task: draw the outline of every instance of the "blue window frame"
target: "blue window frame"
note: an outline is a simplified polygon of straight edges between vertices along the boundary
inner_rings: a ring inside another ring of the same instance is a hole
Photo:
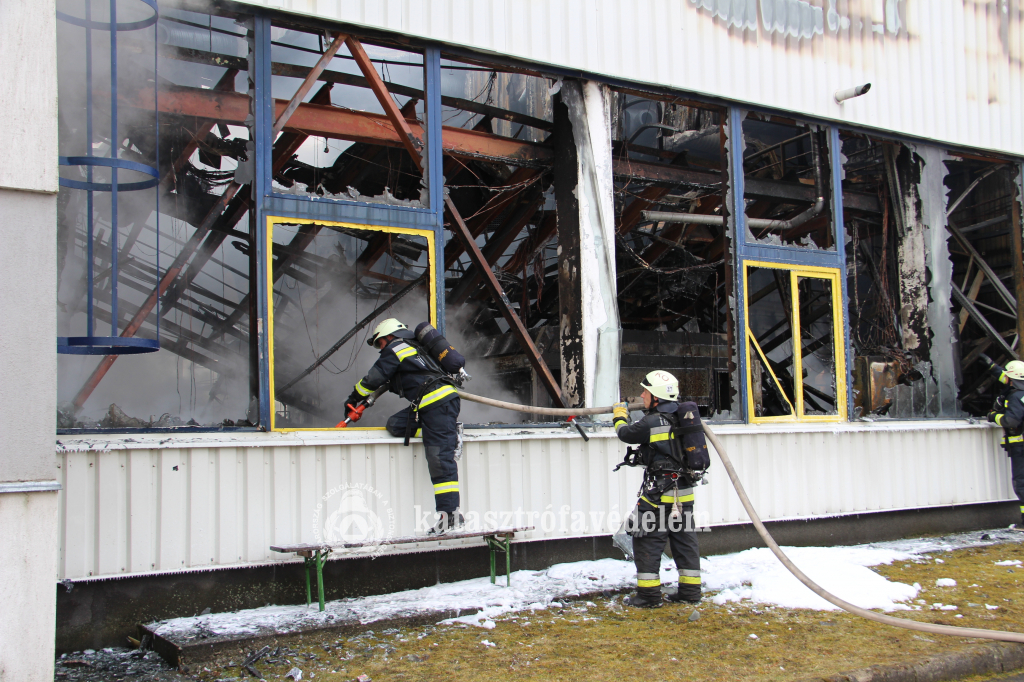
[[[423,157],[428,206],[410,207],[358,201],[349,201],[287,195],[274,191],[272,176],[272,135],[261,133],[273,129],[275,108],[272,86],[272,20],[270,16],[258,16],[255,23],[255,64],[254,68],[256,141],[254,199],[257,208],[256,235],[259,263],[268,263],[266,226],[269,218],[291,218],[305,220],[354,223],[371,226],[406,228],[432,231],[435,253],[443,253],[445,238],[443,230],[443,177],[441,171],[441,140],[440,52],[438,48],[428,47],[423,50],[424,78],[425,151]],[[273,403],[270,384],[268,315],[269,309],[268,268],[261,267],[258,274],[258,329],[260,352],[260,423],[269,428]],[[439,293],[435,301],[437,326],[444,334],[444,295]],[[436,291],[443,292],[444,258],[437,258],[435,264]]]
[[[845,371],[846,406],[852,405],[851,351],[849,343],[848,298],[846,283],[846,261],[844,248],[822,249],[810,249],[795,245],[759,243],[748,238],[746,185],[743,160],[745,149],[743,131],[744,110],[731,106],[729,111],[730,149],[730,177],[732,185],[733,242],[734,248],[737,338],[745,338],[748,328],[744,271],[749,263],[766,263],[792,266],[795,271],[805,267],[834,269],[843,275],[838,278],[841,285],[841,308],[834,313],[841,315],[844,345],[835,351],[845,353]],[[829,178],[832,188],[841,188],[841,166],[838,128],[827,128]],[[748,353],[738,352],[741,401],[745,421],[751,422],[755,415],[750,414]],[[835,244],[844,245],[842,191],[831,191],[831,220]],[[840,414],[840,418],[847,419],[849,414]]]

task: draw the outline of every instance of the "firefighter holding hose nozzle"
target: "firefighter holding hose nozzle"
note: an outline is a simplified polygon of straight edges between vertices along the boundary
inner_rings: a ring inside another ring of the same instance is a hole
[[[624,401],[614,406],[613,421],[619,440],[641,447],[628,450],[623,465],[646,467],[636,509],[626,525],[633,540],[633,551],[637,574],[637,592],[625,600],[628,605],[641,608],[657,608],[663,604],[660,576],[661,555],[668,541],[679,573],[678,590],[664,598],[671,602],[697,604],[701,599],[700,557],[698,541],[693,525],[694,485],[701,481],[710,461],[697,404],[690,402],[679,402],[679,382],[669,371],[658,370],[648,373],[641,384],[646,416],[634,423],[629,423],[628,406]]]
[[[390,318],[378,324],[367,344],[380,349],[380,356],[363,379],[359,381],[346,401],[346,415],[349,421],[358,421],[366,399],[385,386],[393,393],[410,401],[410,405],[389,418],[386,427],[391,435],[404,438],[407,446],[411,436],[422,437],[426,460],[434,491],[435,507],[440,516],[429,533],[442,534],[462,526],[458,474],[455,455],[458,444],[458,419],[461,402],[456,389],[467,376],[464,369],[465,360],[428,322],[420,323],[415,333],[399,320]]]
[[[1004,369],[994,362],[987,355],[981,354],[980,359],[987,364],[989,374],[998,380],[1004,387],[987,416],[988,421],[996,424],[1003,428],[1002,446],[1010,459],[1014,491],[1020,503],[1022,521],[1024,525],[1024,362],[1017,360],[1010,361]]]

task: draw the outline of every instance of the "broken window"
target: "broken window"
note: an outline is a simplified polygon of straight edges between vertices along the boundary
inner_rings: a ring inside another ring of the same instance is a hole
[[[746,262],[745,267],[746,313],[747,327],[748,405],[751,421],[836,421],[846,416],[845,363],[839,285],[839,271],[826,268],[807,268],[793,269],[789,266]]]
[[[448,194],[480,249],[485,263],[478,263],[459,238],[449,239],[444,252],[447,330],[450,340],[476,360],[470,392],[496,393],[513,402],[542,405],[550,404],[559,387],[559,301],[552,143],[553,117],[552,79],[521,70],[443,54],[440,68],[444,156],[443,173]],[[505,412],[485,413],[466,402],[470,420],[498,419],[502,421],[521,418]],[[528,344],[517,326],[510,325],[508,315],[517,316],[527,331]],[[497,298],[487,280],[492,275],[506,296]],[[452,228],[450,211],[445,220]]]
[[[268,220],[268,239],[272,244],[269,276],[274,285],[271,306],[271,361],[275,407],[271,422],[274,429],[332,429],[345,418],[345,400],[379,356],[379,351],[366,344],[375,326],[385,319],[396,316],[412,329],[421,321],[436,323],[433,302],[433,232],[400,228],[381,228],[341,223],[272,218]],[[388,392],[356,427],[382,426],[389,415],[408,404]],[[385,248],[372,263],[363,256],[382,238]]]
[[[960,400],[963,409],[976,416],[986,415],[1001,387],[986,371],[986,363],[981,360],[983,353],[1002,366],[1019,355],[1016,291],[1021,291],[1021,222],[1019,169],[1017,165],[964,157],[955,157],[945,163],[949,171],[944,182],[948,190],[949,253],[953,263],[952,301],[954,309],[954,323],[959,334],[957,360],[960,366]]]
[[[850,330],[854,358],[852,368],[854,416],[872,419],[956,416],[954,370],[950,351],[948,293],[949,266],[945,245],[941,150],[925,146],[914,147],[849,131],[840,131],[843,173],[842,182]]]
[[[453,129],[473,130],[512,139],[543,142],[552,129],[552,112],[551,81],[536,74],[511,69],[506,70],[480,63],[447,58],[441,58],[441,87],[443,124]]]
[[[744,160],[744,194],[746,210],[747,241],[763,244],[830,250],[836,250],[832,219],[827,128],[749,112],[743,122]]]
[[[278,194],[423,208],[429,205],[426,181],[420,168],[420,160],[412,158],[385,112],[362,69],[373,69],[397,104],[421,153],[425,151],[424,54],[351,39],[337,45],[338,34],[275,22],[271,32],[272,95],[276,105],[273,117],[276,123],[291,99],[302,89],[304,106],[296,110],[278,133],[279,125],[267,133],[273,140],[272,191]],[[334,52],[314,81],[308,81],[312,68]]]
[[[90,301],[98,320],[110,324],[115,302],[119,336],[150,339],[160,338],[160,351],[125,356],[58,355],[59,429],[252,426],[258,421],[255,337],[250,328],[249,301],[255,263],[249,209],[251,193],[247,180],[238,178],[237,171],[249,161],[252,132],[244,123],[251,110],[248,58],[251,50],[252,26],[250,16],[228,12],[205,13],[162,8],[156,29],[118,31],[117,90],[118,130],[110,130],[111,62],[109,33],[59,20],[59,128],[61,157],[111,156],[159,168],[159,189],[144,192],[118,191],[116,223],[109,194],[62,186],[58,199],[58,336],[84,336]],[[87,172],[72,165],[60,166],[63,180],[85,180]],[[108,21],[109,5],[87,3],[94,21]],[[83,3],[62,3],[61,11],[82,19]],[[110,183],[110,172],[96,167],[90,179]],[[126,6],[117,19],[127,25],[137,19]],[[88,115],[87,96],[107,104]],[[159,51],[159,77],[153,71],[154,32]],[[117,282],[110,277],[112,254],[119,258]],[[159,88],[159,112],[155,112],[154,86]],[[159,150],[156,143],[155,117],[159,118]],[[87,277],[91,258],[93,278]],[[122,173],[119,182],[132,180]]]
[[[617,297],[622,328],[621,395],[638,396],[640,379],[655,368],[670,371],[680,380],[681,397],[698,403],[704,416],[724,418],[737,414],[733,376],[730,246],[727,209],[728,168],[725,149],[727,116],[725,109],[690,101],[645,98],[631,93],[618,93],[613,116],[612,145],[614,160],[617,280]]]

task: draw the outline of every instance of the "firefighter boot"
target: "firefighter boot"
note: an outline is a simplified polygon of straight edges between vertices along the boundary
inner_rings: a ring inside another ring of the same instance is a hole
[[[674,593],[666,596],[665,599],[672,603],[682,603],[696,605],[701,602],[701,596],[700,592],[686,591],[685,593],[681,588]]]
[[[442,535],[463,530],[464,526],[464,518],[458,509],[453,512],[439,512],[439,517],[434,526],[428,530],[428,535]]]
[[[658,608],[664,605],[660,588],[638,588],[636,593],[625,598],[624,603],[630,606],[638,608]]]

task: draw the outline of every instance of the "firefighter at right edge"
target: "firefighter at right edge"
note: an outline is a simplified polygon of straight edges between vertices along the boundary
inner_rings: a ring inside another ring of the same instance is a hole
[[[1010,459],[1014,491],[1021,505],[1022,523],[1024,523],[1024,434],[1024,380],[1024,362],[1016,360],[1008,362],[1005,369],[998,374],[998,381],[1007,386],[997,400],[993,410],[988,413],[988,421],[995,423],[1003,428],[1002,446]],[[998,366],[992,364],[993,374],[999,370]]]
[[[680,473],[671,456],[670,429],[679,422],[675,414],[680,406],[678,380],[669,372],[658,370],[648,373],[641,384],[646,416],[635,423],[629,424],[627,403],[616,403],[613,413],[613,422],[618,438],[625,443],[640,445],[641,459],[647,463],[643,487],[637,504],[635,528],[631,530],[637,577],[637,593],[625,599],[628,605],[643,608],[657,608],[663,604],[660,576],[661,555],[668,540],[678,570],[679,580],[677,592],[664,598],[671,602],[697,604],[701,599],[700,557],[698,543],[692,520],[694,496],[692,487],[682,487],[671,475]],[[671,519],[671,511],[677,501],[682,505],[682,518]]]

